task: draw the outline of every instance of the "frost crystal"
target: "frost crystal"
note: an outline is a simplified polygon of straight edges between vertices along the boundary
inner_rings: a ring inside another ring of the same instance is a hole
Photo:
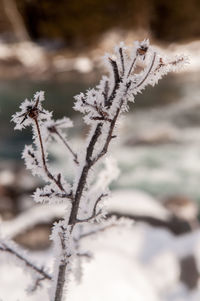
[[[104,203],[109,194],[109,183],[118,177],[119,172],[113,160],[106,161],[106,169],[100,172],[102,165],[101,159],[106,156],[113,141],[117,136],[118,121],[122,113],[128,112],[129,102],[133,102],[137,94],[141,92],[148,85],[154,86],[163,76],[172,71],[178,71],[187,61],[184,56],[178,56],[173,59],[164,56],[151,46],[148,39],[143,41],[134,43],[133,47],[127,48],[122,41],[115,49],[113,55],[108,54],[103,58],[108,72],[108,76],[103,76],[99,84],[94,88],[75,96],[74,109],[82,113],[85,122],[90,128],[84,147],[80,147],[82,152],[76,153],[71,146],[64,130],[69,128],[73,125],[71,120],[65,117],[56,121],[52,119],[52,113],[43,109],[42,104],[44,100],[44,91],[37,92],[31,101],[26,99],[20,106],[21,111],[12,116],[12,121],[16,123],[15,128],[20,130],[30,125],[33,127],[33,145],[25,146],[23,156],[27,168],[31,170],[33,174],[42,177],[46,184],[43,188],[37,188],[33,196],[36,202],[54,203],[64,202],[67,209],[63,212],[64,218],[53,226],[51,238],[53,242],[55,259],[51,290],[51,300],[62,301],[64,297],[71,270],[75,261],[77,268],[76,279],[80,277],[81,257],[90,257],[88,251],[81,250],[80,240],[87,236],[103,232],[107,229],[116,226],[130,226],[130,222],[123,219],[119,220],[112,218],[107,220]],[[48,161],[48,145],[53,139],[62,144],[70,155],[74,164],[76,173],[72,184],[68,183],[64,176],[58,171],[52,170]]]

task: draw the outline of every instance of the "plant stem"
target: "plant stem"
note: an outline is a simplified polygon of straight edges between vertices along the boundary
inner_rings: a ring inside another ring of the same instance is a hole
[[[59,179],[57,179],[52,175],[47,166],[46,159],[45,160],[45,155],[43,143],[40,129],[39,125],[38,120],[37,118],[34,118],[35,123],[39,139],[41,151],[41,155],[44,169],[47,176],[47,177],[57,185],[61,191],[65,191]]]
[[[55,295],[55,297],[54,301],[61,301],[62,299],[65,283],[65,282],[67,263],[64,263],[59,265],[59,269],[57,283]]]
[[[75,153],[67,142],[63,137],[58,131],[55,127],[54,132],[59,138],[67,148],[70,152],[74,158],[74,162],[78,165],[79,165],[78,158],[77,154]]]

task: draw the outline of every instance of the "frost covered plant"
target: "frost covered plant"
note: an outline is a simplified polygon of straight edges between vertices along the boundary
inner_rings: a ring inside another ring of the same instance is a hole
[[[63,201],[66,205],[66,210],[63,214],[63,219],[53,225],[51,237],[54,244],[54,253],[55,259],[54,270],[51,276],[41,269],[32,264],[33,268],[37,275],[36,284],[44,280],[51,280],[50,299],[56,301],[66,300],[66,287],[71,272],[73,272],[74,262],[79,262],[81,258],[90,256],[87,250],[81,250],[80,240],[84,237],[100,232],[110,227],[125,222],[106,218],[106,213],[103,204],[109,193],[108,189],[109,181],[106,179],[106,185],[98,185],[101,176],[96,176],[95,171],[107,153],[113,141],[117,136],[117,126],[120,116],[129,109],[128,102],[134,102],[134,97],[148,85],[154,86],[162,76],[172,71],[177,71],[184,65],[186,60],[183,56],[178,56],[172,59],[161,55],[154,48],[149,45],[149,40],[137,42],[129,49],[122,43],[115,49],[114,54],[105,56],[106,66],[109,72],[109,76],[104,76],[96,87],[76,96],[74,107],[76,111],[83,113],[85,122],[89,127],[89,134],[83,147],[81,153],[76,153],[71,147],[63,130],[72,126],[72,122],[67,118],[54,121],[51,113],[43,109],[44,92],[37,92],[31,101],[25,100],[20,107],[21,111],[15,114],[12,119],[16,124],[15,128],[20,130],[27,126],[33,126],[33,145],[25,146],[23,156],[27,168],[31,170],[33,174],[41,177],[46,183],[43,189],[38,188],[34,194],[35,202],[58,203]],[[52,169],[48,162],[48,146],[53,137],[65,146],[74,164],[74,178],[73,183],[68,182],[61,173]],[[1,242],[0,249],[12,253],[9,243]],[[24,256],[20,257],[25,263],[30,262]],[[14,246],[13,252],[16,257],[16,250]]]

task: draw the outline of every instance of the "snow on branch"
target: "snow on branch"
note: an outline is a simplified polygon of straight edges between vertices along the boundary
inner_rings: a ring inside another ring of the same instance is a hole
[[[65,129],[72,127],[73,125],[72,121],[68,118],[64,117],[61,119],[59,119],[55,121],[53,119],[49,121],[46,122],[45,125],[49,133],[49,136],[56,137],[63,143],[72,156],[74,161],[77,165],[79,164],[78,157],[79,156],[75,153],[67,140],[67,138],[65,134],[62,130]]]
[[[52,278],[50,274],[42,267],[40,267],[33,262],[27,255],[25,251],[20,247],[15,244],[14,242],[10,241],[0,240],[0,253],[5,252],[5,253],[10,255],[14,258],[15,258],[17,263],[23,266],[25,266],[32,276],[33,280],[33,282],[31,286],[31,290],[32,292],[36,290],[40,286],[42,281],[45,280],[51,280]]]
[[[111,176],[103,176],[100,172],[98,180],[97,168],[101,163],[101,159],[105,158],[112,144],[113,140],[117,138],[117,126],[121,115],[129,110],[129,102],[134,102],[136,95],[149,85],[154,86],[166,73],[177,71],[187,63],[187,59],[182,55],[171,58],[166,57],[158,52],[155,48],[150,45],[149,40],[135,43],[130,49],[122,43],[116,47],[113,54],[105,54],[104,61],[108,72],[108,76],[103,76],[99,84],[94,88],[75,96],[74,110],[78,111],[83,114],[84,121],[91,128],[84,144],[81,156],[72,148],[63,129],[71,127],[73,123],[67,118],[54,121],[51,113],[43,109],[44,92],[37,92],[31,101],[25,100],[20,107],[21,111],[15,114],[12,119],[16,124],[15,128],[20,130],[27,126],[31,125],[33,129],[33,145],[25,147],[23,155],[26,165],[34,175],[39,175],[46,181],[44,188],[38,188],[34,194],[35,202],[46,202],[54,204],[64,200],[68,204],[64,218],[53,226],[51,238],[53,240],[55,260],[51,292],[51,301],[62,301],[66,293],[66,287],[73,265],[73,260],[78,257],[80,259],[87,251],[81,251],[79,242],[81,238],[104,231],[115,225],[122,225],[125,221],[114,219],[103,220],[106,215],[103,199],[108,196],[110,180],[115,179],[119,173],[117,168],[109,168]],[[48,162],[48,146],[53,137],[64,145],[76,166],[73,184],[69,184],[60,172],[52,172]]]
[[[48,164],[48,155],[47,148],[48,144],[47,142],[49,134],[54,130],[60,138],[64,140],[59,132],[57,128],[68,128],[72,126],[72,123],[70,119],[66,117],[56,122],[52,120],[52,113],[48,112],[49,111],[43,109],[41,103],[44,99],[44,92],[40,91],[35,94],[33,100],[30,101],[26,99],[20,106],[21,110],[12,116],[12,121],[16,123],[15,129],[20,130],[27,126],[33,126],[33,139],[34,145],[26,145],[22,155],[22,157],[25,161],[26,167],[32,171],[33,175],[38,175],[42,177],[46,182],[50,182],[51,184],[56,186],[60,193],[56,193],[52,188],[51,192],[58,196],[69,198],[71,189],[69,184],[65,181],[61,173],[53,174],[50,170]],[[76,162],[77,164],[77,157]]]

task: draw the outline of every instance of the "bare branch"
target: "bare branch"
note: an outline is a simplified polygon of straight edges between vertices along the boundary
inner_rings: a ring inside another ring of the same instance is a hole
[[[38,289],[36,288],[38,288],[41,286],[41,282],[46,279],[43,277],[42,277],[40,278],[35,279],[35,282],[29,290],[29,291],[33,293],[34,292]]]
[[[51,197],[55,196],[62,199],[64,198],[64,199],[66,198],[72,200],[73,200],[73,198],[72,191],[70,194],[62,193],[55,193],[54,191],[50,193],[46,193],[40,194],[40,197]]]
[[[124,75],[125,69],[124,60],[124,56],[122,47],[120,47],[119,50],[121,64],[122,70],[122,77]]]
[[[137,56],[135,56],[131,64],[130,68],[128,72],[127,77],[129,77],[134,67],[137,60]]]
[[[92,257],[92,255],[91,254],[87,252],[82,252],[84,253],[77,253],[76,255],[79,257],[85,257],[91,259]]]
[[[97,212],[97,207],[100,202],[102,199],[103,198],[109,195],[107,194],[101,194],[96,201],[94,206],[93,209],[92,215],[88,218],[81,220],[77,219],[77,222],[80,223],[84,222],[88,222],[96,218],[100,213],[100,210],[97,214],[96,210]]]
[[[92,120],[105,121],[112,122],[112,119],[102,116],[101,117],[97,116],[91,118]]]
[[[130,57],[126,56],[125,49],[120,46],[118,49],[117,59],[108,58],[108,62],[111,67],[111,73],[109,78],[104,78],[97,87],[98,88],[87,91],[85,95],[82,93],[76,97],[75,109],[86,115],[85,122],[91,125],[90,134],[90,138],[85,150],[85,156],[76,172],[77,172],[73,188],[73,192],[67,193],[62,185],[61,174],[53,175],[48,168],[43,139],[40,127],[42,120],[52,121],[50,113],[46,111],[42,112],[38,106],[40,100],[44,100],[42,93],[36,94],[39,98],[35,97],[36,103],[34,106],[32,101],[25,101],[21,106],[21,111],[12,116],[16,124],[15,129],[20,129],[31,124],[35,125],[39,140],[36,144],[37,149],[41,150],[41,161],[35,156],[34,151],[31,147],[26,149],[25,155],[29,155],[29,164],[34,171],[34,166],[43,165],[44,173],[52,183],[43,190],[38,190],[36,196],[51,198],[55,197],[66,198],[71,200],[70,212],[67,212],[65,218],[55,225],[52,231],[52,235],[56,248],[60,248],[58,253],[56,250],[57,258],[55,269],[55,282],[52,298],[55,301],[61,301],[64,297],[64,287],[71,269],[70,262],[74,255],[81,256],[85,255],[78,251],[79,244],[78,243],[79,239],[100,232],[117,225],[118,221],[109,220],[107,224],[101,227],[97,226],[87,233],[80,233],[79,238],[75,239],[77,235],[75,226],[85,229],[86,225],[97,217],[102,212],[98,207],[100,201],[107,195],[102,193],[92,204],[89,217],[84,219],[78,219],[83,207],[79,205],[83,201],[83,205],[87,206],[86,200],[88,200],[91,192],[88,178],[91,170],[95,165],[107,152],[112,139],[116,137],[114,133],[117,121],[123,111],[124,112],[131,95],[135,95],[148,84],[152,85],[165,74],[170,71],[174,71],[180,65],[184,58],[177,59],[168,63],[164,63],[162,59],[158,61],[157,56],[157,52],[149,48],[149,42],[147,40],[137,44]],[[55,123],[55,125],[49,127],[49,131],[58,137],[72,155],[75,163],[79,164],[78,156],[64,138]],[[133,74],[134,67],[136,66],[138,57],[147,64],[140,72]],[[43,279],[43,274],[35,285],[37,287]],[[58,187],[60,192],[55,191],[55,185]],[[86,222],[82,227],[77,224]],[[150,60],[145,60],[147,55]]]
[[[27,258],[25,258],[24,254],[23,256],[18,252],[6,244],[7,243],[1,242],[0,245],[0,251],[7,252],[14,256],[24,263],[25,263],[26,266],[36,272],[43,277],[40,280],[40,281],[45,280],[50,280],[52,279],[50,275],[43,269],[38,267],[34,264]]]
[[[112,120],[108,118],[109,114],[104,110],[103,110],[101,106],[97,104],[96,100],[94,103],[95,104],[91,104],[87,103],[88,102],[84,99],[82,99],[82,101],[85,107],[86,106],[91,107],[93,109],[101,116],[93,117],[90,119],[97,120],[102,120],[109,121]]]
[[[33,160],[34,158],[35,165],[38,166],[39,166],[39,163],[34,153],[29,150],[28,149],[28,154]]]
[[[66,147],[68,150],[72,155],[74,159],[74,162],[78,165],[79,165],[78,156],[72,149],[68,142],[64,138],[57,129],[56,126],[51,126],[53,127],[49,127],[48,130],[51,132],[49,133],[56,134]]]
[[[119,108],[118,108],[114,117],[110,124],[110,126],[105,143],[102,150],[101,151],[96,157],[95,159],[94,157],[92,164],[94,164],[102,157],[107,153],[108,147],[110,143],[111,140],[117,136],[113,136],[113,133],[116,122],[120,112],[121,107],[123,103],[123,100],[121,100],[121,103]]]
[[[67,263],[61,263],[59,266],[58,278],[57,279],[56,289],[54,301],[60,301],[62,300],[63,292],[65,284],[65,278],[67,267]]]
[[[105,107],[108,100],[109,85],[108,81],[106,81],[105,84],[104,90],[102,94],[103,94],[105,102],[104,100]]]
[[[79,207],[80,200],[82,196],[83,190],[85,186],[88,174],[89,171],[92,166],[92,158],[91,158],[93,153],[94,147],[98,139],[101,134],[101,130],[103,125],[103,123],[98,123],[95,130],[93,135],[91,139],[87,148],[86,155],[86,161],[81,173],[81,174],[76,191],[74,199],[74,205],[73,205],[69,220],[69,224],[72,225],[73,225],[76,223],[77,215]]]
[[[119,72],[117,64],[117,62],[113,60],[110,58],[109,57],[109,61],[112,67],[113,71],[114,78],[114,82],[115,82],[113,90],[111,94],[105,104],[106,107],[110,108],[111,105],[114,98],[115,98],[116,92],[119,87],[120,79]]]
[[[164,63],[162,59],[163,58],[160,58],[160,62],[157,68],[155,69],[154,74],[157,74],[155,73],[163,67],[167,67],[165,66],[170,65],[175,66],[184,61],[184,58],[182,57],[177,60],[174,60],[170,62]]]
[[[150,74],[154,65],[156,56],[156,54],[154,51],[152,62],[146,75],[136,86],[135,88],[137,89],[139,87],[143,84]]]
[[[52,181],[58,186],[60,190],[65,192],[65,190],[62,185],[59,177],[57,180],[51,173],[48,168],[47,165],[45,157],[45,155],[43,143],[40,129],[39,125],[38,120],[37,118],[34,118],[35,123],[39,139],[41,150],[41,155],[44,169],[46,174],[48,178]]]
[[[95,235],[99,233],[104,232],[110,229],[121,225],[115,222],[117,221],[112,222],[114,223],[104,225],[100,227],[96,228],[98,229],[93,228],[93,229],[87,232],[81,234],[79,238],[80,239],[81,239],[92,236],[93,235]]]

